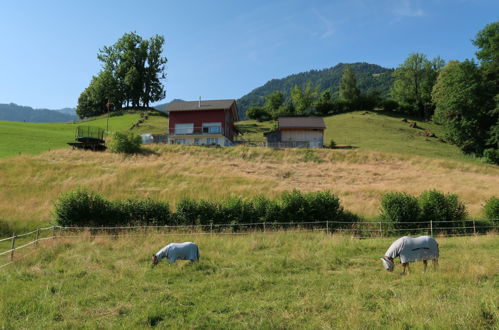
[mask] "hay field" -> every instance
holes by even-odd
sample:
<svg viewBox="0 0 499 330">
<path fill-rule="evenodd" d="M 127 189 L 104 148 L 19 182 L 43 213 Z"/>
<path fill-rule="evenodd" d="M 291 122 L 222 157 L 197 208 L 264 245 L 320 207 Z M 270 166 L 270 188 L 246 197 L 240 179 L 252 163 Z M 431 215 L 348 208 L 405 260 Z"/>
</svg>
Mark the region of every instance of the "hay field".
<svg viewBox="0 0 499 330">
<path fill-rule="evenodd" d="M 108 199 L 137 198 L 150 198 L 168 201 L 172 205 L 182 197 L 201 198 L 215 200 L 233 196 L 249 197 L 262 194 L 272 198 L 287 190 L 318 191 L 329 190 L 338 195 L 344 208 L 368 218 L 378 215 L 380 197 L 388 191 L 402 191 L 416 195 L 428 189 L 436 189 L 448 193 L 456 193 L 465 202 L 471 217 L 480 217 L 482 205 L 491 196 L 499 196 L 499 168 L 495 166 L 415 156 L 355 150 L 277 150 L 249 147 L 215 148 L 173 146 L 151 146 L 149 155 L 124 156 L 107 152 L 95 153 L 86 151 L 56 150 L 39 155 L 24 155 L 0 159 L 0 220 L 19 231 L 50 223 L 53 203 L 60 194 L 82 186 L 101 193 Z"/>
<path fill-rule="evenodd" d="M 496 236 L 453 238 L 438 238 L 441 252 L 440 267 L 436 272 L 431 269 L 423 275 L 421 263 L 411 264 L 412 272 L 406 276 L 401 276 L 401 266 L 397 265 L 393 274 L 385 272 L 379 260 L 393 239 L 356 240 L 345 236 L 333 236 L 322 233 L 281 233 L 254 233 L 246 236 L 210 235 L 127 237 L 115 239 L 83 237 L 44 243 L 40 249 L 0 271 L 0 328 L 150 328 L 264 328 L 317 329 L 428 328 L 491 329 L 499 327 L 499 276 L 497 268 L 499 261 L 499 241 Z M 189 240 L 199 243 L 201 254 L 200 262 L 192 264 L 180 261 L 171 265 L 163 262 L 153 269 L 150 265 L 150 256 L 168 242 Z"/>
</svg>

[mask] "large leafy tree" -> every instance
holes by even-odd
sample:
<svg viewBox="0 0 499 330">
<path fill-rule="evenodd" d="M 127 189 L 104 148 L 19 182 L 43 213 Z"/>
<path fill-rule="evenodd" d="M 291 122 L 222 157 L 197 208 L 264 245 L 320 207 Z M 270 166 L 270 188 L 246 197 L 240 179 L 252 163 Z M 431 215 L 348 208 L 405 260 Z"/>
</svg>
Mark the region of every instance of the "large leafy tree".
<svg viewBox="0 0 499 330">
<path fill-rule="evenodd" d="M 411 114 L 417 115 L 424 119 L 429 119 L 433 113 L 434 109 L 434 105 L 432 101 L 431 93 L 439 72 L 444 65 L 444 61 L 438 57 L 430 61 L 424 54 L 418 53 L 411 53 L 405 62 L 394 71 L 394 82 L 391 91 L 392 97 L 405 109 Z"/>
<path fill-rule="evenodd" d="M 466 153 L 470 153 L 481 155 L 486 145 L 487 135 L 491 125 L 490 120 L 483 81 L 479 68 L 473 61 L 467 60 L 463 62 L 452 61 L 447 64 L 442 70 L 433 89 L 433 100 L 436 105 L 434 120 L 438 123 L 442 123 L 445 129 L 446 138 L 458 146 Z"/>
<path fill-rule="evenodd" d="M 357 80 L 355 74 L 350 67 L 351 66 L 346 66 L 343 75 L 341 79 L 339 90 L 339 97 L 349 102 L 353 105 L 356 105 L 359 101 L 361 93 L 357 85 Z"/>
<path fill-rule="evenodd" d="M 495 150 L 498 154 L 499 144 L 499 21 L 488 24 L 485 28 L 478 32 L 476 37 L 473 43 L 480 49 L 475 54 L 480 61 L 483 78 L 486 85 L 487 93 L 487 98 L 492 101 L 487 102 L 490 106 L 489 111 L 490 121 L 492 125 L 489 131 L 489 138 L 488 143 L 490 148 Z"/>
<path fill-rule="evenodd" d="M 98 76 L 93 78 L 90 84 L 80 96 L 78 104 L 79 114 L 86 116 L 91 113 L 95 115 L 106 112 L 106 108 L 101 105 L 107 103 L 107 99 L 111 99 L 115 108 L 128 107 L 149 107 L 151 102 L 159 101 L 165 97 L 165 91 L 162 81 L 165 77 L 165 67 L 167 59 L 162 56 L 164 41 L 164 37 L 159 35 L 154 36 L 148 40 L 144 40 L 137 34 L 133 32 L 124 34 L 113 46 L 105 46 L 99 50 L 98 58 L 102 63 L 102 69 Z"/>
</svg>

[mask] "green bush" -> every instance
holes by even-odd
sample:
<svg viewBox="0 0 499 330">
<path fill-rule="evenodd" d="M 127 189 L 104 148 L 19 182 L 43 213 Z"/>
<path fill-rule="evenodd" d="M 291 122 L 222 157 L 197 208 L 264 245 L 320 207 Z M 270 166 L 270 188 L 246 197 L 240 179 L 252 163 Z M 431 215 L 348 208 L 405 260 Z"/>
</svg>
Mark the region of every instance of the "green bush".
<svg viewBox="0 0 499 330">
<path fill-rule="evenodd" d="M 192 225 L 233 224 L 232 229 L 245 228 L 237 224 L 264 222 L 269 223 L 290 222 L 296 223 L 324 221 L 357 221 L 359 217 L 344 211 L 340 204 L 339 198 L 328 191 L 320 192 L 303 193 L 298 190 L 283 193 L 278 200 L 271 200 L 263 196 L 258 196 L 252 199 L 245 199 L 232 197 L 220 202 L 183 198 L 177 204 L 175 213 L 171 212 L 168 203 L 149 199 L 141 200 L 132 199 L 111 202 L 104 199 L 101 195 L 82 189 L 62 195 L 56 202 L 54 214 L 58 224 L 62 226 L 110 226 L 133 225 Z M 342 228 L 347 226 L 330 223 L 330 228 Z"/>
<path fill-rule="evenodd" d="M 399 192 L 391 192 L 393 193 L 388 193 L 382 196 L 381 203 L 381 218 L 386 221 L 391 222 L 397 228 L 416 228 L 426 226 L 425 224 L 419 224 L 421 211 L 417 198 L 408 194 Z"/>
<path fill-rule="evenodd" d="M 484 151 L 484 157 L 487 162 L 492 164 L 496 164 L 499 165 L 499 149 L 493 149 L 489 148 Z"/>
<path fill-rule="evenodd" d="M 138 153 L 141 151 L 141 146 L 142 140 L 140 135 L 131 132 L 125 133 L 115 132 L 117 133 L 113 133 L 110 144 L 110 149 L 112 152 L 129 154 Z"/>
<path fill-rule="evenodd" d="M 219 214 L 220 218 L 227 224 L 248 223 L 255 222 L 255 214 L 252 202 L 241 198 L 229 198 L 221 203 L 219 209 L 220 213 Z"/>
<path fill-rule="evenodd" d="M 308 202 L 305 196 L 298 190 L 294 189 L 293 191 L 289 192 L 285 192 L 280 196 L 281 202 L 281 215 L 279 220 L 282 222 L 303 222 L 314 221 L 308 217 Z"/>
<path fill-rule="evenodd" d="M 328 191 L 323 192 L 313 192 L 305 194 L 305 198 L 307 202 L 307 208 L 306 212 L 309 219 L 312 219 L 312 221 L 342 221 L 343 209 L 340 205 L 339 198 Z"/>
<path fill-rule="evenodd" d="M 494 196 L 487 200 L 483 208 L 483 210 L 484 214 L 487 219 L 492 220 L 499 221 L 499 198 L 498 198 Z"/>
<path fill-rule="evenodd" d="M 154 225 L 171 225 L 171 212 L 168 203 L 150 199 L 140 200 L 129 199 L 124 201 L 117 201 L 112 203 L 112 206 L 119 215 L 121 225 L 131 224 Z"/>
<path fill-rule="evenodd" d="M 208 201 L 202 200 L 198 201 L 191 199 L 185 198 L 180 200 L 177 204 L 175 216 L 176 222 L 179 225 L 207 225 L 215 223 L 226 223 L 220 220 L 219 213 L 219 207 L 216 203 Z"/>
<path fill-rule="evenodd" d="M 67 193 L 59 197 L 55 204 L 54 214 L 57 224 L 61 226 L 96 226 L 111 225 L 115 223 L 116 215 L 111 203 L 106 200 L 100 195 L 94 192 L 90 192 L 85 189 L 78 189 L 78 190 Z"/>
<path fill-rule="evenodd" d="M 12 235 L 13 231 L 13 230 L 9 225 L 8 223 L 1 220 L 0 221 L 0 238 L 3 238 L 4 236 L 8 236 Z"/>
<path fill-rule="evenodd" d="M 255 197 L 252 201 L 254 220 L 256 222 L 266 222 L 271 223 L 278 222 L 281 217 L 281 208 L 278 202 L 274 200 L 271 200 L 264 196 L 259 196 Z"/>
<path fill-rule="evenodd" d="M 453 194 L 445 194 L 435 190 L 430 190 L 422 193 L 419 199 L 419 203 L 421 210 L 421 217 L 422 221 L 434 221 L 433 228 L 440 229 L 446 229 L 454 227 L 461 227 L 466 216 L 466 209 L 464 204 L 460 202 L 457 195 Z"/>
<path fill-rule="evenodd" d="M 382 104 L 383 110 L 389 112 L 395 112 L 398 110 L 399 106 L 398 102 L 392 99 L 386 99 Z"/>
</svg>

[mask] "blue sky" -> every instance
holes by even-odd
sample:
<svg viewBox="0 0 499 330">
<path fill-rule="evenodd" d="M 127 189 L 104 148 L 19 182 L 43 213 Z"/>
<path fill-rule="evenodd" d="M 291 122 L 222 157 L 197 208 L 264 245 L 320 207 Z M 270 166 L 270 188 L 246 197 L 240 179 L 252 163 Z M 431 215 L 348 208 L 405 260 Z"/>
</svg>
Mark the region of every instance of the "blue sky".
<svg viewBox="0 0 499 330">
<path fill-rule="evenodd" d="M 472 58 L 476 50 L 471 41 L 479 30 L 489 23 L 499 19 L 499 0 L 366 0 L 332 1 L 311 0 L 203 1 L 190 0 L 96 1 L 33 1 L 0 1 L 0 103 L 14 103 L 40 108 L 52 108 L 75 107 L 80 94 L 100 68 L 96 55 L 99 49 L 106 45 L 111 45 L 126 32 L 135 31 L 145 39 L 159 33 L 165 37 L 164 55 L 168 58 L 166 88 L 168 101 L 174 98 L 193 100 L 200 96 L 204 99 L 238 98 L 273 78 L 281 78 L 293 73 L 330 67 L 338 63 L 367 62 L 389 67 L 398 67 L 411 52 L 421 52 L 432 58 L 439 55 L 446 60 Z"/>
</svg>

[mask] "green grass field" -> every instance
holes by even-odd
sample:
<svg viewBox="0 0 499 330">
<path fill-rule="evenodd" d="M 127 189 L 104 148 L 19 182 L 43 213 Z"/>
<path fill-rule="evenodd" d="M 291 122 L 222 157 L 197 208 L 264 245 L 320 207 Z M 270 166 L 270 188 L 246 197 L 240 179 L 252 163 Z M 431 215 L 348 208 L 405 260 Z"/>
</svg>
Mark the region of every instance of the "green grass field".
<svg viewBox="0 0 499 330">
<path fill-rule="evenodd" d="M 497 329 L 499 325 L 499 272 L 499 241 L 495 235 L 458 238 L 437 238 L 440 246 L 440 269 L 422 274 L 422 263 L 411 264 L 411 274 L 401 276 L 401 266 L 397 265 L 393 274 L 385 272 L 378 258 L 383 255 L 393 238 L 360 240 L 320 233 L 281 233 L 254 233 L 247 236 L 217 235 L 158 236 L 92 239 L 87 237 L 46 241 L 38 250 L 0 271 L 0 328 L 52 328 L 56 329 L 79 328 L 195 328 L 334 329 L 427 329 Z M 193 264 L 181 261 L 171 265 L 163 262 L 153 269 L 150 264 L 150 255 L 169 242 L 191 240 L 200 246 L 201 260 Z"/>
<path fill-rule="evenodd" d="M 0 157 L 4 157 L 22 154 L 37 154 L 51 150 L 63 148 L 70 148 L 66 143 L 74 141 L 75 127 L 81 125 L 95 126 L 105 129 L 107 128 L 107 116 L 102 116 L 81 122 L 69 123 L 28 123 L 20 122 L 0 121 Z M 139 133 L 165 133 L 168 125 L 168 118 L 156 115 L 151 115 L 145 122 L 133 131 Z M 140 117 L 138 113 L 127 113 L 123 115 L 109 118 L 109 131 L 127 131 Z"/>
<path fill-rule="evenodd" d="M 350 145 L 361 150 L 416 155 L 433 158 L 452 159 L 462 161 L 478 161 L 472 157 L 463 155 L 457 147 L 442 141 L 443 134 L 441 126 L 431 123 L 416 121 L 420 129 L 410 128 L 408 123 L 401 121 L 402 117 L 388 115 L 375 111 L 358 111 L 323 118 L 327 127 L 324 140 L 327 145 L 333 140 L 340 145 Z M 0 157 L 10 156 L 24 153 L 35 154 L 50 150 L 69 147 L 65 144 L 74 138 L 74 130 L 77 125 L 87 125 L 100 127 L 105 129 L 107 125 L 107 116 L 101 116 L 84 122 L 70 123 L 38 124 L 0 121 Z M 260 123 L 253 120 L 238 122 L 237 126 L 243 134 L 238 139 L 254 141 L 265 141 L 263 133 L 272 130 L 273 122 Z M 152 114 L 146 121 L 133 131 L 137 133 L 165 133 L 168 125 L 168 118 Z M 133 112 L 120 116 L 109 118 L 109 131 L 127 131 L 139 118 L 138 113 Z M 423 133 L 425 129 L 434 133 L 437 137 L 425 137 Z"/>
</svg>

